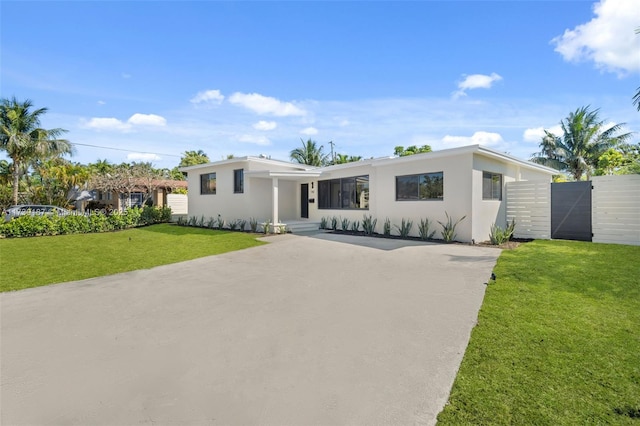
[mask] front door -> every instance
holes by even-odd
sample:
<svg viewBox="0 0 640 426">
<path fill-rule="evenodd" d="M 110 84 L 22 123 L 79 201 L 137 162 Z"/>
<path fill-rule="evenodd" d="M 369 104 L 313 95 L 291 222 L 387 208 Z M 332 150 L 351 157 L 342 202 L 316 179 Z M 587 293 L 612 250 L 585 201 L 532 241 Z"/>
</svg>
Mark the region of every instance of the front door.
<svg viewBox="0 0 640 426">
<path fill-rule="evenodd" d="M 309 216 L 309 185 L 307 184 L 301 184 L 301 217 L 304 218 L 308 218 Z"/>
</svg>

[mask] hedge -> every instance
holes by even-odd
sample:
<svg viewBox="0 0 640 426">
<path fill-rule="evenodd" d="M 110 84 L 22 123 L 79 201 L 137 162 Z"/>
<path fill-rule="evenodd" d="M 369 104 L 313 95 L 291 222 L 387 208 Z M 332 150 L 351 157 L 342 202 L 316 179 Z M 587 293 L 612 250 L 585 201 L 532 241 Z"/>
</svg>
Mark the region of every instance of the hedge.
<svg viewBox="0 0 640 426">
<path fill-rule="evenodd" d="M 85 214 L 74 214 L 61 216 L 55 215 L 25 215 L 14 218 L 7 222 L 0 223 L 0 236 L 8 238 L 58 235 L 69 234 L 105 232 L 149 225 L 156 223 L 169 222 L 171 217 L 171 210 L 168 206 L 163 208 L 146 206 L 142 209 L 136 208 L 127 209 L 123 212 L 114 212 L 110 214 L 95 211 Z"/>
</svg>

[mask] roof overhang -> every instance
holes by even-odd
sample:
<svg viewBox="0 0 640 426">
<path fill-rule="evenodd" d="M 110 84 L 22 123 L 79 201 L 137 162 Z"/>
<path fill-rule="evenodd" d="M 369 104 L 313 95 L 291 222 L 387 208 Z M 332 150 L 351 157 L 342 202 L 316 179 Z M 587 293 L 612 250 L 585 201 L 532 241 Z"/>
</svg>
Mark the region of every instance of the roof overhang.
<svg viewBox="0 0 640 426">
<path fill-rule="evenodd" d="M 279 171 L 262 170 L 258 171 L 247 171 L 244 173 L 245 177 L 256 178 L 270 179 L 275 178 L 286 180 L 290 180 L 294 181 L 303 180 L 311 178 L 315 178 L 319 177 L 323 172 L 319 170 L 299 171 Z"/>
</svg>

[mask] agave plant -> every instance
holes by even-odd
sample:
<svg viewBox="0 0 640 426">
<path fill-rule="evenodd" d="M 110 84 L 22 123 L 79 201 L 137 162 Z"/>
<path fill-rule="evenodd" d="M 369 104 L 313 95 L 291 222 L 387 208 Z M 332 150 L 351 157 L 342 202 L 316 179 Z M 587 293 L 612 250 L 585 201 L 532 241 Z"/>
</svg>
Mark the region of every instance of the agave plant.
<svg viewBox="0 0 640 426">
<path fill-rule="evenodd" d="M 448 243 L 454 241 L 457 235 L 455 230 L 457 225 L 466 218 L 466 215 L 461 218 L 454 223 L 453 220 L 445 210 L 445 214 L 447 218 L 446 223 L 438 221 L 438 222 L 442 227 L 442 236 L 444 241 Z"/>
<path fill-rule="evenodd" d="M 390 236 L 391 234 L 391 223 L 389 218 L 387 217 L 383 225 L 383 235 L 386 236 Z"/>
<path fill-rule="evenodd" d="M 357 221 L 352 222 L 351 227 L 351 231 L 355 233 L 357 233 L 359 230 L 360 226 L 360 222 L 356 220 Z"/>
<path fill-rule="evenodd" d="M 401 238 L 407 238 L 413 225 L 413 223 L 411 220 L 402 218 L 400 227 L 396 225 L 396 228 Z"/>
<path fill-rule="evenodd" d="M 377 223 L 377 219 L 373 219 L 371 215 L 367 216 L 368 215 L 363 215 L 363 217 L 362 226 L 365 234 L 368 235 L 373 235 Z"/>
<path fill-rule="evenodd" d="M 430 222 L 428 218 L 420 219 L 420 223 L 418 227 L 419 235 L 422 240 L 432 239 L 435 234 L 435 230 L 431 231 L 430 229 L 432 224 L 432 222 Z"/>
<path fill-rule="evenodd" d="M 341 229 L 346 232 L 347 231 L 349 230 L 350 222 L 351 221 L 347 218 L 342 218 L 341 221 Z"/>
</svg>

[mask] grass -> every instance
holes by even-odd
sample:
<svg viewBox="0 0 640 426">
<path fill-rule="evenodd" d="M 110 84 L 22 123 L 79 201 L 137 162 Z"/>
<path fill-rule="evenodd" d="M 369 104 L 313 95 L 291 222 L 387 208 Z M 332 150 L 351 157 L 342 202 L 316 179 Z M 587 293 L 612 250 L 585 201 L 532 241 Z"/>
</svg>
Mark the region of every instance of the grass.
<svg viewBox="0 0 640 426">
<path fill-rule="evenodd" d="M 0 241 L 0 291 L 18 290 L 50 284 L 83 279 L 148 268 L 251 247 L 263 244 L 252 234 L 185 227 L 167 224 L 160 224 L 147 227 L 108 233 L 66 235 L 47 237 L 4 239 Z"/>
<path fill-rule="evenodd" d="M 526 424 L 549 425 L 604 424 L 640 424 L 640 247 L 576 242 L 536 241 L 502 253 L 495 268 L 496 282 L 488 286 L 484 302 L 447 405 L 438 418 L 439 424 Z"/>
</svg>

